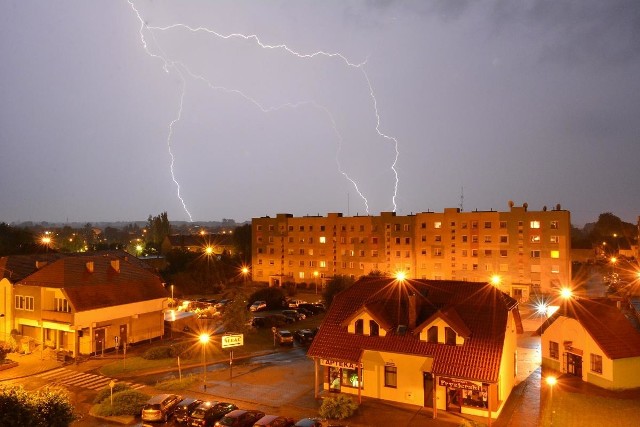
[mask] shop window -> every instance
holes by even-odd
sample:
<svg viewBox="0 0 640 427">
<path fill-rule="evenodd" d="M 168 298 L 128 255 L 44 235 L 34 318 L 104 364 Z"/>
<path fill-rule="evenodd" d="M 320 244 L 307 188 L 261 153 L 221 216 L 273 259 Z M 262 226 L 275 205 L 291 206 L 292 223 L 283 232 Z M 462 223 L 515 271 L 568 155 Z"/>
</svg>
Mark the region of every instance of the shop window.
<svg viewBox="0 0 640 427">
<path fill-rule="evenodd" d="M 432 343 L 437 343 L 438 341 L 438 328 L 437 326 L 433 326 L 428 329 L 427 334 L 427 342 Z"/>
<path fill-rule="evenodd" d="M 478 390 L 461 390 L 461 395 L 463 406 L 486 408 L 488 407 L 488 388 L 485 384 Z"/>
<path fill-rule="evenodd" d="M 445 327 L 445 344 L 450 345 L 455 345 L 456 343 L 456 335 L 455 331 L 451 328 L 449 327 Z"/>
<path fill-rule="evenodd" d="M 556 342 L 550 341 L 549 344 L 549 356 L 550 358 L 558 360 L 559 358 L 559 344 Z"/>
<path fill-rule="evenodd" d="M 363 320 L 361 319 L 359 319 L 355 321 L 355 334 L 359 334 L 362 335 L 363 333 Z"/>
<path fill-rule="evenodd" d="M 370 336 L 379 336 L 379 326 L 377 322 L 373 320 L 370 320 L 369 322 L 370 332 Z"/>
<path fill-rule="evenodd" d="M 342 377 L 341 386 L 347 387 L 358 388 L 360 385 L 360 388 L 365 388 L 360 383 L 358 376 L 358 373 L 356 369 L 341 369 L 342 373 Z"/>
<path fill-rule="evenodd" d="M 597 373 L 602 374 L 602 355 L 590 354 L 590 367 L 591 371 Z"/>
<path fill-rule="evenodd" d="M 397 367 L 395 366 L 389 365 L 385 365 L 384 377 L 384 381 L 385 387 L 397 388 Z"/>
</svg>

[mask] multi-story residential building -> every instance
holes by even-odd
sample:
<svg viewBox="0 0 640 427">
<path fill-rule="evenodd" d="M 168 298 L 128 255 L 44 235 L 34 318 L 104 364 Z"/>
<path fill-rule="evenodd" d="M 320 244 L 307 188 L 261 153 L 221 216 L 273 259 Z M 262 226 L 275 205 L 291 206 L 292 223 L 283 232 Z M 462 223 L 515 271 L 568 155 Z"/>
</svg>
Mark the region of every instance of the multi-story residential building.
<svg viewBox="0 0 640 427">
<path fill-rule="evenodd" d="M 378 216 L 345 217 L 339 213 L 329 213 L 326 217 L 318 216 L 294 217 L 289 214 L 279 214 L 274 218 L 266 217 L 252 219 L 252 272 L 254 281 L 268 281 L 271 286 L 288 282 L 321 284 L 335 275 L 346 275 L 357 278 L 375 271 L 391 275 L 403 271 L 407 277 L 418 279 L 477 281 L 499 280 L 507 291 L 516 298 L 528 298 L 530 291 L 546 293 L 557 287 L 568 285 L 571 277 L 570 238 L 570 212 L 560 209 L 537 211 L 528 211 L 526 204 L 517 208 L 510 203 L 509 212 L 487 211 L 462 212 L 456 208 L 448 208 L 441 212 L 425 212 L 404 216 L 385 211 Z"/>
</svg>

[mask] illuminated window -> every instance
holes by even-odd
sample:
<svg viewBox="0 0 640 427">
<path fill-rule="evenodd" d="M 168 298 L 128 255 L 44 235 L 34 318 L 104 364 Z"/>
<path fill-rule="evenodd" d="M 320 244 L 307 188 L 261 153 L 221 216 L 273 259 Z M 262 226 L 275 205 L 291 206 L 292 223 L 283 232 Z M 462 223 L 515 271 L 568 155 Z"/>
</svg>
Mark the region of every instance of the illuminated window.
<svg viewBox="0 0 640 427">
<path fill-rule="evenodd" d="M 551 268 L 551 273 L 560 273 L 560 266 L 558 265 L 552 265 Z"/>
<path fill-rule="evenodd" d="M 550 224 L 550 228 L 553 229 L 558 229 L 559 227 L 559 221 L 551 221 Z"/>
<path fill-rule="evenodd" d="M 327 264 L 325 260 L 321 260 L 320 262 L 319 260 L 319 267 L 322 268 L 326 268 Z"/>
<path fill-rule="evenodd" d="M 530 242 L 533 243 L 540 243 L 540 241 L 541 239 L 539 235 L 531 235 L 530 238 Z"/>
<path fill-rule="evenodd" d="M 552 250 L 550 253 L 551 258 L 556 259 L 560 258 L 560 251 L 556 250 Z"/>
<path fill-rule="evenodd" d="M 326 243 L 326 237 L 324 236 L 320 236 L 319 239 L 319 243 L 324 244 Z"/>
<path fill-rule="evenodd" d="M 590 370 L 593 372 L 597 373 L 602 374 L 602 355 L 590 354 Z"/>
<path fill-rule="evenodd" d="M 533 229 L 539 229 L 540 227 L 540 221 L 539 221 L 533 220 L 535 221 L 530 221 L 530 228 Z"/>
<path fill-rule="evenodd" d="M 312 256 L 314 255 L 314 251 L 313 249 L 309 249 L 308 251 L 308 255 Z"/>
<path fill-rule="evenodd" d="M 549 341 L 549 357 L 553 359 L 559 359 L 559 346 L 558 342 Z"/>
<path fill-rule="evenodd" d="M 440 221 L 436 221 L 435 223 L 434 221 L 434 228 L 439 229 L 442 227 L 442 223 Z"/>
<path fill-rule="evenodd" d="M 555 235 L 551 235 L 553 236 L 550 236 L 550 243 L 559 243 L 559 236 Z"/>
<path fill-rule="evenodd" d="M 300 279 L 304 279 L 305 277 L 305 273 L 303 272 L 299 272 L 299 277 Z"/>
</svg>

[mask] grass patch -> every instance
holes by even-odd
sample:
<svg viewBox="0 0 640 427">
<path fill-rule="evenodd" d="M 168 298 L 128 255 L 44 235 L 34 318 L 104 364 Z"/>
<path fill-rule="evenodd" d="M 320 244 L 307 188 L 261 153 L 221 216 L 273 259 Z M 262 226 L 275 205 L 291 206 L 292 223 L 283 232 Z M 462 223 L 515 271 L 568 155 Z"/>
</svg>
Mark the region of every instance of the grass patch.
<svg viewBox="0 0 640 427">
<path fill-rule="evenodd" d="M 155 387 L 160 390 L 170 392 L 182 391 L 186 389 L 191 388 L 198 380 L 198 375 L 189 375 L 185 376 L 181 379 L 177 378 L 167 380 L 157 383 Z"/>
<path fill-rule="evenodd" d="M 140 415 L 143 407 L 151 397 L 144 393 L 134 390 L 126 390 L 113 394 L 113 404 L 111 404 L 111 398 L 106 399 L 92 408 L 92 413 L 93 413 L 99 416 L 108 416 L 129 415 L 136 416 Z"/>
</svg>

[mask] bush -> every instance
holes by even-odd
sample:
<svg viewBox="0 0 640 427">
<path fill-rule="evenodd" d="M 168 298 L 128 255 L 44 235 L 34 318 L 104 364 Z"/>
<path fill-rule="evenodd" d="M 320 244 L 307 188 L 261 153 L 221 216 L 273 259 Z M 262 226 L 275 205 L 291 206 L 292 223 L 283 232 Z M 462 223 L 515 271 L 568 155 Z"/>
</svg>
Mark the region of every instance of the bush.
<svg viewBox="0 0 640 427">
<path fill-rule="evenodd" d="M 10 353 L 12 350 L 11 346 L 6 342 L 0 342 L 0 361 L 6 360 L 5 359 L 8 353 Z"/>
<path fill-rule="evenodd" d="M 353 415 L 358 408 L 358 404 L 355 402 L 348 396 L 341 394 L 335 397 L 331 397 L 324 399 L 320 408 L 319 413 L 321 417 L 331 419 L 344 419 Z"/>
<path fill-rule="evenodd" d="M 172 357 L 172 348 L 168 346 L 162 346 L 158 347 L 153 347 L 146 350 L 141 357 L 147 360 L 156 360 L 168 358 Z"/>
<path fill-rule="evenodd" d="M 22 386 L 0 386 L 0 425 L 5 426 L 61 427 L 67 427 L 75 420 L 74 409 L 65 390 L 54 388 L 46 388 L 42 390 L 26 392 Z"/>
<path fill-rule="evenodd" d="M 111 388 L 107 387 L 99 391 L 94 399 L 93 403 L 97 404 L 110 397 L 111 395 Z M 113 389 L 113 393 L 115 394 L 119 392 L 131 389 L 130 386 L 124 383 L 116 383 Z"/>
<path fill-rule="evenodd" d="M 113 394 L 113 406 L 110 399 L 105 399 L 99 404 L 95 406 L 93 411 L 96 415 L 103 416 L 108 416 L 127 415 L 138 416 L 141 414 L 141 410 L 150 398 L 150 396 L 136 390 L 126 390 Z"/>
<path fill-rule="evenodd" d="M 195 349 L 192 342 L 183 341 L 173 344 L 170 348 L 170 357 L 177 357 L 179 356 L 185 359 L 189 359 L 193 356 L 193 352 Z"/>
</svg>

